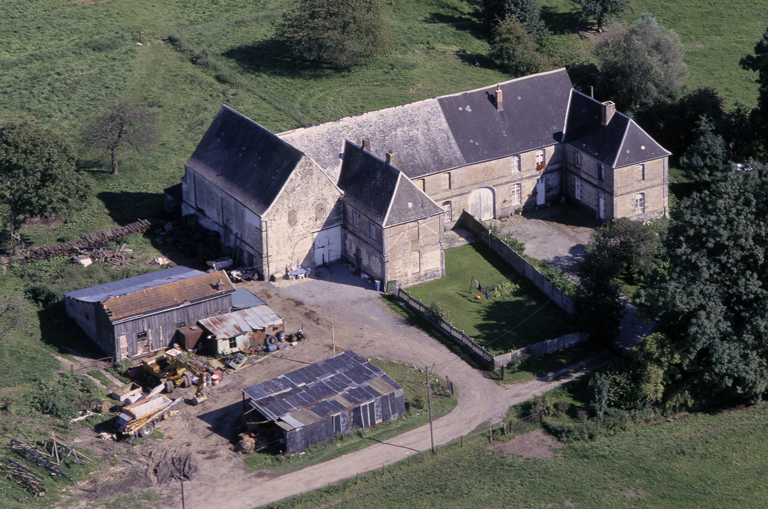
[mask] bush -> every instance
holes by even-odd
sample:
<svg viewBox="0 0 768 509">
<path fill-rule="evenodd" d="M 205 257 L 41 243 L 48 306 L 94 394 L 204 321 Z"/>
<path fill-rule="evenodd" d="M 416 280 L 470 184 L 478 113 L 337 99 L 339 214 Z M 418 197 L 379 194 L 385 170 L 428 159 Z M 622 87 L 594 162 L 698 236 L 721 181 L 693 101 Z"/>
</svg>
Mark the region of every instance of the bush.
<svg viewBox="0 0 768 509">
<path fill-rule="evenodd" d="M 100 399 L 97 388 L 93 380 L 86 376 L 65 373 L 54 378 L 39 381 L 36 393 L 33 397 L 32 406 L 41 412 L 60 419 L 69 419 L 77 417 L 79 410 L 91 407 L 92 403 Z"/>
</svg>

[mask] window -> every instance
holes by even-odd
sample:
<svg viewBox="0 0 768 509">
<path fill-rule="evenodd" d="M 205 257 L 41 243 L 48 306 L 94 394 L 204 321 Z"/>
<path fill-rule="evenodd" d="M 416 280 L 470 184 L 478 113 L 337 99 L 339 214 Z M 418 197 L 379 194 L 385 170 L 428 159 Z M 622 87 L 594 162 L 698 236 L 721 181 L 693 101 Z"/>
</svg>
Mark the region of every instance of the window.
<svg viewBox="0 0 768 509">
<path fill-rule="evenodd" d="M 646 169 L 645 164 L 639 164 L 636 169 L 636 180 L 640 181 L 644 181 L 646 178 Z"/>
<path fill-rule="evenodd" d="M 598 180 L 602 182 L 603 181 L 605 180 L 605 166 L 602 164 L 598 164 Z"/>
<path fill-rule="evenodd" d="M 352 219 L 353 227 L 359 229 L 359 216 L 357 212 L 358 211 L 352 211 Z"/>
<path fill-rule="evenodd" d="M 288 221 L 289 225 L 294 226 L 297 222 L 297 214 L 296 210 L 290 210 L 288 213 Z"/>
<path fill-rule="evenodd" d="M 446 173 L 442 174 L 442 189 L 444 190 L 448 190 L 452 188 L 451 176 L 450 171 Z"/>
<path fill-rule="evenodd" d="M 177 322 L 175 325 L 176 328 L 178 329 L 182 328 L 186 326 L 186 322 L 184 321 L 180 321 L 182 322 Z"/>
<path fill-rule="evenodd" d="M 452 205 L 451 201 L 447 201 L 442 203 L 442 207 L 445 212 L 445 221 L 452 221 Z"/>
<path fill-rule="evenodd" d="M 417 186 L 421 191 L 425 191 L 425 179 L 419 179 L 417 182 Z"/>
<path fill-rule="evenodd" d="M 544 162 L 544 150 L 540 149 L 535 151 L 535 161 L 537 165 Z"/>
<path fill-rule="evenodd" d="M 369 220 L 369 236 L 372 240 L 376 240 L 376 227 L 374 222 Z"/>
<path fill-rule="evenodd" d="M 316 221 L 324 221 L 325 219 L 325 204 L 323 203 L 317 203 L 315 206 L 315 217 Z"/>
<path fill-rule="evenodd" d="M 512 156 L 510 159 L 510 172 L 513 174 L 518 173 L 521 171 L 520 162 L 520 157 L 518 156 Z"/>
<path fill-rule="evenodd" d="M 231 348 L 232 349 L 237 347 L 237 342 L 235 337 L 229 339 L 229 348 Z"/>
<path fill-rule="evenodd" d="M 576 177 L 575 182 L 575 189 L 574 196 L 575 194 L 575 199 L 581 201 L 581 186 L 580 179 Z"/>
<path fill-rule="evenodd" d="M 581 166 L 581 155 L 579 151 L 577 149 L 574 154 L 574 165 L 578 168 L 582 167 Z"/>
<path fill-rule="evenodd" d="M 521 183 L 516 183 L 511 186 L 510 193 L 510 200 L 512 204 L 521 204 Z"/>
<path fill-rule="evenodd" d="M 147 341 L 147 343 L 149 339 L 148 336 L 148 332 L 146 331 L 142 331 L 137 333 L 137 343 L 143 341 Z"/>
<path fill-rule="evenodd" d="M 638 193 L 635 197 L 635 215 L 645 214 L 645 193 Z"/>
</svg>

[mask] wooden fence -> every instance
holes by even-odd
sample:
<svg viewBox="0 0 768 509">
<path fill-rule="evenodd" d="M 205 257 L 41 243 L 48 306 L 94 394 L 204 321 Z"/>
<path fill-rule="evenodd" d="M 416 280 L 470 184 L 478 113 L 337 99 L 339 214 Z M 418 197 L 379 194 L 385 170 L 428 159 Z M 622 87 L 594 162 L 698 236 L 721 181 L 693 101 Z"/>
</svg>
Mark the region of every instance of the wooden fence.
<svg viewBox="0 0 768 509">
<path fill-rule="evenodd" d="M 521 275 L 530 281 L 544 294 L 562 309 L 571 314 L 574 310 L 574 304 L 572 299 L 546 279 L 539 271 L 524 258 L 491 232 L 488 228 L 465 211 L 459 221 L 465 228 L 469 230 L 501 257 Z"/>
</svg>

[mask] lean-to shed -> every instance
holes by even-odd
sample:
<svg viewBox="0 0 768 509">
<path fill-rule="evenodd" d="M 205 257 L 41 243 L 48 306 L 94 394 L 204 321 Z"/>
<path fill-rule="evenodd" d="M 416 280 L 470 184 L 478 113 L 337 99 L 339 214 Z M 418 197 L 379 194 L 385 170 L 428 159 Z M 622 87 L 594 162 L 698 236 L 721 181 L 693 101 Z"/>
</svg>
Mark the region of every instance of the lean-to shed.
<svg viewBox="0 0 768 509">
<path fill-rule="evenodd" d="M 347 351 L 265 382 L 242 389 L 245 397 L 249 398 L 246 410 L 246 422 L 259 423 L 254 431 L 267 441 L 279 441 L 284 452 L 288 454 L 298 453 L 315 443 L 321 443 L 337 434 L 360 428 L 365 429 L 383 422 L 396 419 L 405 411 L 402 388 L 392 378 L 368 361 L 351 351 Z"/>
<path fill-rule="evenodd" d="M 214 354 L 227 354 L 236 350 L 242 350 L 250 348 L 265 340 L 268 335 L 274 335 L 284 330 L 284 321 L 266 305 L 262 305 L 235 311 L 225 314 L 201 320 L 197 323 L 202 327 L 206 343 L 210 352 Z"/>
</svg>

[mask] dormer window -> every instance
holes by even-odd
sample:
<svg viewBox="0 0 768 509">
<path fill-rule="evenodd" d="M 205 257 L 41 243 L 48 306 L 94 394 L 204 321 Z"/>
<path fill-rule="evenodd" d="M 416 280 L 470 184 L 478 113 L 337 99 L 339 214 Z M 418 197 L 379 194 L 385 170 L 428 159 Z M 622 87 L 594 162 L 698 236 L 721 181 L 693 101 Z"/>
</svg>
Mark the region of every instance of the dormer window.
<svg viewBox="0 0 768 509">
<path fill-rule="evenodd" d="M 352 211 L 352 219 L 353 227 L 359 229 L 359 217 L 357 211 Z"/>
<path fill-rule="evenodd" d="M 376 229 L 375 224 L 373 221 L 369 221 L 369 236 L 372 240 L 376 240 Z"/>
<path fill-rule="evenodd" d="M 602 163 L 598 164 L 598 180 L 602 182 L 603 181 L 605 181 L 605 167 Z"/>
<path fill-rule="evenodd" d="M 581 166 L 581 155 L 579 151 L 577 149 L 574 154 L 574 163 L 575 167 L 580 168 Z"/>
</svg>

